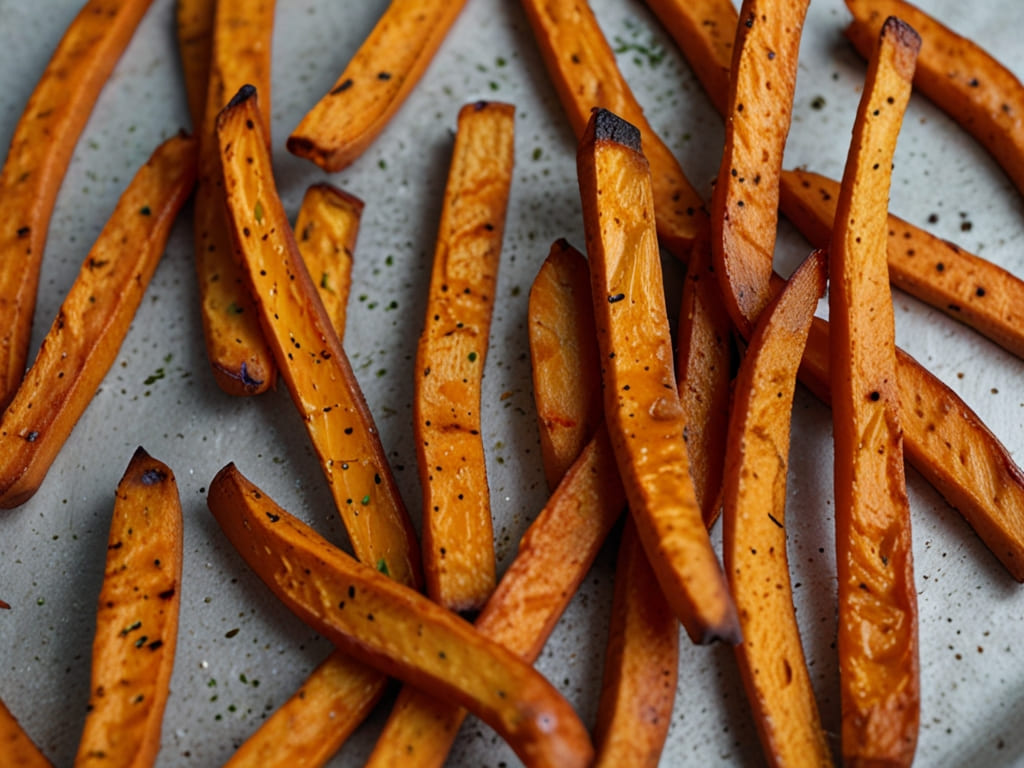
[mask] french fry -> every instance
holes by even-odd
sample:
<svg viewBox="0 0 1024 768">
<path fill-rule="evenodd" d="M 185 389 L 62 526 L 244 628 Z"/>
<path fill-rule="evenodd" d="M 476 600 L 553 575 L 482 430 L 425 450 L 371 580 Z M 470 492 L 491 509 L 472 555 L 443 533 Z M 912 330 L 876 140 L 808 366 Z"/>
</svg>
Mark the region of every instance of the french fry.
<svg viewBox="0 0 1024 768">
<path fill-rule="evenodd" d="M 212 480 L 207 503 L 227 537 L 262 580 L 301 619 L 352 656 L 431 694 L 467 707 L 496 730 L 527 764 L 563 768 L 588 765 L 593 755 L 589 737 L 572 708 L 543 677 L 515 655 L 486 638 L 448 610 L 368 566 L 360 564 L 273 503 L 265 494 L 248 481 L 230 464 Z"/>
<path fill-rule="evenodd" d="M 378 568 L 402 583 L 416 587 L 420 584 L 420 559 L 415 534 L 392 474 L 372 418 L 342 346 L 304 264 L 276 190 L 255 89 L 245 85 L 218 117 L 217 130 L 227 207 L 227 224 L 238 253 L 241 273 L 255 298 L 257 314 L 278 366 L 314 446 L 357 558 Z"/>
<path fill-rule="evenodd" d="M 830 250 L 831 383 L 835 453 L 836 540 L 838 583 L 838 644 L 842 709 L 842 751 L 847 765 L 910 765 L 914 757 L 920 714 L 920 691 L 917 628 L 917 600 L 913 574 L 909 503 L 906 493 L 892 302 L 886 263 L 887 206 L 893 158 L 921 41 L 915 30 L 899 19 L 887 19 L 870 59 L 838 201 Z"/>
<path fill-rule="evenodd" d="M 42 344 L 35 361 L 0 420 L 0 508 L 10 508 L 25 502 L 35 493 L 71 431 L 89 403 L 114 360 L 165 247 L 172 224 L 194 185 L 196 141 L 180 134 L 164 142 L 137 173 L 120 198 L 115 209 L 86 258 Z"/>
<path fill-rule="evenodd" d="M 217 0 L 206 103 L 197 135 L 200 141 L 199 175 L 194 204 L 195 259 L 200 295 L 200 309 L 207 352 L 215 379 L 222 390 L 234 396 L 261 394 L 276 383 L 276 369 L 271 351 L 262 335 L 256 309 L 235 261 L 225 218 L 217 141 L 214 135 L 217 115 L 239 88 L 247 84 L 254 85 L 263 96 L 267 116 L 263 117 L 263 134 L 269 146 L 270 136 L 269 112 L 271 40 L 276 0 Z"/>
<path fill-rule="evenodd" d="M 665 248 L 676 258 L 685 261 L 694 240 L 707 224 L 702 200 L 683 173 L 675 157 L 647 121 L 640 106 L 618 68 L 612 51 L 587 3 L 574 0 L 521 0 L 548 72 L 577 139 L 583 136 L 593 109 L 604 108 L 636 126 L 642 133 L 644 152 L 651 163 L 658 236 Z"/>
<path fill-rule="evenodd" d="M 479 102 L 461 108 L 439 227 L 423 330 L 418 343 L 414 382 L 413 425 L 423 499 L 423 560 L 427 593 L 439 603 L 455 611 L 480 610 L 494 588 L 496 580 L 492 521 L 481 428 L 481 389 L 514 159 L 514 107 L 508 104 Z"/>
<path fill-rule="evenodd" d="M 595 317 L 602 360 L 606 420 L 632 513 L 645 548 L 668 600 L 694 642 L 709 642 L 715 639 L 739 642 L 738 621 L 721 568 L 710 545 L 694 493 L 684 442 L 685 419 L 677 393 L 654 222 L 655 216 L 647 161 L 640 150 L 640 135 L 636 128 L 606 110 L 596 110 L 578 150 L 577 164 L 591 274 Z"/>
<path fill-rule="evenodd" d="M 893 285 L 911 294 L 951 317 L 964 323 L 1019 357 L 1024 357 L 1024 281 L 996 265 L 889 214 L 888 220 L 888 259 L 889 277 Z M 781 189 L 781 206 L 787 216 L 815 247 L 825 247 L 830 239 L 839 186 L 836 182 L 806 170 L 784 171 Z"/>
<path fill-rule="evenodd" d="M 295 230 L 298 247 L 309 273 L 316 283 L 320 297 L 339 339 L 343 339 L 351 281 L 352 260 L 361 216 L 364 205 L 362 200 L 327 183 L 316 183 L 307 188 L 296 221 Z"/>
<path fill-rule="evenodd" d="M 68 27 L 35 88 L 14 131 L 5 164 L 0 172 L 0 207 L 4 212 L 0 233 L 0 317 L 4 317 L 0 338 L 0 409 L 6 408 L 25 374 L 39 275 L 49 223 L 57 194 L 78 139 L 99 94 L 152 0 L 89 0 Z"/>
<path fill-rule="evenodd" d="M 161 726 L 175 657 L 183 556 L 183 531 L 181 507 L 176 482 L 170 469 L 138 448 L 118 486 L 109 536 L 104 581 L 99 595 L 95 636 L 93 646 L 89 707 L 75 762 L 76 768 L 111 765 L 141 767 L 153 764 L 159 751 Z"/>
<path fill-rule="evenodd" d="M 726 458 L 723 525 L 723 550 L 725 567 L 739 614 L 744 640 L 735 650 L 742 679 L 753 712 L 766 763 L 773 766 L 804 765 L 826 766 L 832 764 L 803 651 L 794 609 L 786 541 L 785 514 L 791 412 L 799 364 L 818 300 L 826 290 L 825 253 L 815 252 L 797 271 L 760 317 L 737 376 Z"/>
<path fill-rule="evenodd" d="M 340 171 L 354 161 L 381 132 L 418 82 L 465 4 L 465 0 L 392 0 L 384 14 L 356 53 L 332 88 L 306 115 L 288 138 L 287 149 L 294 154 L 310 160 L 329 172 Z"/>
<path fill-rule="evenodd" d="M 944 111 L 989 151 L 1020 191 L 1024 194 L 1024 125 L 1019 117 L 1024 113 L 1024 86 L 1018 78 L 980 46 L 956 33 L 913 5 L 901 0 L 845 0 L 855 18 L 846 31 L 847 36 L 862 55 L 869 55 L 882 23 L 889 16 L 899 16 L 918 31 L 923 40 L 913 85 Z"/>
<path fill-rule="evenodd" d="M 737 25 L 725 120 L 725 145 L 711 204 L 712 254 L 726 306 L 735 325 L 748 337 L 757 318 L 770 299 L 770 285 L 778 215 L 779 178 L 785 144 L 790 125 L 800 39 L 808 0 L 744 0 L 740 13 L 741 23 Z"/>
<path fill-rule="evenodd" d="M 39 749 L 24 730 L 2 700 L 0 700 L 0 754 L 3 754 L 7 765 L 17 768 L 52 768 L 52 764 Z"/>
<path fill-rule="evenodd" d="M 203 124 L 210 75 L 216 7 L 216 0 L 177 0 L 175 8 L 176 14 L 176 33 L 191 121 L 194 130 Z"/>
</svg>

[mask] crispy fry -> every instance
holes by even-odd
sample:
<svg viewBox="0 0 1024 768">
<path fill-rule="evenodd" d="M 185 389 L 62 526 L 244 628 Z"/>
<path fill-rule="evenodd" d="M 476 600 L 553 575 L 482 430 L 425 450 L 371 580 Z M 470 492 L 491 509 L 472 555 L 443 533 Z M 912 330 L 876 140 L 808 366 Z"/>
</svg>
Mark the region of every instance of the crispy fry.
<svg viewBox="0 0 1024 768">
<path fill-rule="evenodd" d="M 799 635 L 786 550 L 785 509 L 791 411 L 798 367 L 817 303 L 825 289 L 825 253 L 816 251 L 797 271 L 760 317 L 737 378 L 726 460 L 723 526 L 723 548 L 725 567 L 741 621 L 744 642 L 736 647 L 736 656 L 767 763 L 774 766 L 833 764 L 822 727 Z"/>
<path fill-rule="evenodd" d="M 1020 191 L 1024 193 L 1024 107 L 1024 86 L 1016 76 L 977 44 L 959 35 L 916 7 L 901 0 L 845 0 L 855 18 L 846 31 L 848 37 L 865 58 L 870 53 L 882 23 L 889 16 L 898 16 L 918 31 L 923 41 L 913 85 L 944 111 L 989 151 Z"/>
<path fill-rule="evenodd" d="M 215 380 L 225 392 L 237 396 L 254 395 L 265 391 L 276 383 L 276 370 L 272 354 L 262 334 L 256 309 L 233 257 L 232 245 L 225 220 L 218 148 L 214 132 L 218 113 L 239 88 L 248 83 L 258 89 L 264 102 L 263 133 L 269 147 L 270 135 L 269 111 L 271 38 L 276 0 L 218 0 L 215 19 L 213 49 L 205 110 L 198 135 L 200 142 L 199 174 L 194 207 L 195 260 L 200 291 L 200 308 L 206 345 Z"/>
<path fill-rule="evenodd" d="M 210 74 L 216 6 L 216 0 L 176 0 L 176 27 L 178 47 L 183 72 L 191 122 L 194 129 L 202 125 L 205 111 Z"/>
<path fill-rule="evenodd" d="M 183 552 L 182 514 L 177 486 L 171 469 L 138 448 L 117 488 L 107 550 L 105 577 L 98 601 L 97 624 L 93 647 L 89 709 L 74 766 L 118 766 L 138 768 L 154 764 L 160 745 L 160 733 L 174 660 L 177 634 Z"/>
<path fill-rule="evenodd" d="M 565 768 L 588 765 L 593 753 L 588 736 L 572 708 L 542 676 L 513 654 L 489 640 L 451 612 L 366 565 L 358 563 L 272 502 L 230 465 L 220 471 L 209 487 L 208 505 L 227 536 L 257 574 L 297 616 L 355 658 L 438 696 L 465 706 L 498 731 L 525 762 L 532 765 Z"/>
<path fill-rule="evenodd" d="M 257 312 L 268 342 L 315 448 L 358 559 L 375 566 L 402 583 L 419 586 L 420 559 L 415 534 L 396 485 L 370 413 L 344 351 L 303 262 L 276 190 L 255 89 L 245 86 L 231 101 L 218 118 L 217 135 L 221 148 L 223 179 L 228 209 L 227 222 L 239 256 L 243 276 L 257 300 Z"/>
<path fill-rule="evenodd" d="M 712 253 L 726 305 L 733 322 L 748 337 L 758 316 L 771 297 L 770 285 L 778 215 L 779 180 L 784 147 L 790 124 L 800 38 L 808 0 L 744 0 L 736 33 L 725 120 L 725 146 L 711 203 Z"/>
<path fill-rule="evenodd" d="M 346 322 L 347 305 L 351 284 L 352 260 L 361 216 L 364 205 L 362 200 L 327 183 L 316 183 L 307 188 L 296 221 L 295 230 L 298 247 L 308 272 L 317 284 L 318 292 L 339 339 L 343 339 Z"/>
<path fill-rule="evenodd" d="M 384 14 L 331 89 L 304 117 L 286 141 L 288 150 L 315 163 L 328 172 L 340 171 L 358 158 L 380 133 L 418 82 L 465 4 L 465 0 L 392 0 Z"/>
<path fill-rule="evenodd" d="M 481 390 L 514 157 L 514 106 L 506 104 L 479 102 L 461 108 L 441 217 L 424 324 L 417 350 L 413 421 L 423 502 L 423 560 L 427 592 L 431 598 L 454 611 L 479 610 L 496 585 L 493 532 L 480 419 Z"/>
<path fill-rule="evenodd" d="M 596 768 L 617 768 L 621 766 L 656 768 L 668 733 L 677 686 L 679 631 L 675 617 L 662 592 L 638 537 L 633 519 L 627 516 L 617 561 L 612 612 L 601 693 L 595 728 Z"/>
<path fill-rule="evenodd" d="M 842 704 L 842 751 L 848 765 L 910 765 L 915 751 L 920 713 L 920 691 L 917 632 L 917 603 L 913 574 L 909 508 L 906 492 L 895 351 L 893 310 L 886 265 L 887 208 L 893 155 L 906 106 L 909 100 L 915 61 L 921 42 L 914 29 L 892 17 L 884 24 L 869 65 L 838 201 L 830 252 L 830 293 L 832 395 L 835 454 L 836 538 L 839 605 L 838 645 Z"/>
<path fill-rule="evenodd" d="M 662 588 L 694 643 L 722 639 L 735 643 L 740 640 L 737 620 L 725 579 L 708 539 L 694 493 L 683 440 L 685 422 L 676 387 L 658 251 L 653 226 L 655 216 L 646 158 L 640 151 L 640 134 L 634 127 L 605 110 L 596 110 L 578 151 L 577 162 L 592 283 L 592 291 L 603 370 L 606 421 L 633 516 Z"/>
<path fill-rule="evenodd" d="M 190 193 L 195 179 L 195 140 L 180 134 L 164 142 L 136 174 L 86 258 L 57 315 L 30 370 L 0 421 L 0 508 L 11 508 L 24 502 L 36 492 L 56 456 L 112 364 L 160 258 L 176 215 Z"/>
<path fill-rule="evenodd" d="M 52 765 L 30 738 L 1 699 L 0 702 L 0 754 L 4 755 L 5 763 L 13 768 L 52 768 Z"/>
<path fill-rule="evenodd" d="M 592 435 L 602 420 L 602 405 L 599 367 L 587 262 L 582 254 L 563 239 L 553 244 L 531 287 L 528 308 L 529 337 L 534 399 L 536 405 L 542 454 L 548 486 L 553 490 L 578 456 L 581 447 Z"/>
<path fill-rule="evenodd" d="M 4 212 L 0 235 L 0 317 L 4 317 L 0 340 L 0 409 L 6 408 L 25 373 L 40 270 L 53 206 L 79 136 L 103 86 L 152 0 L 89 0 L 68 27 L 18 121 L 0 177 L 0 209 Z"/>
<path fill-rule="evenodd" d="M 964 323 L 1019 357 L 1024 357 L 1024 281 L 1007 271 L 890 214 L 888 218 L 888 259 L 889 277 L 893 285 L 913 295 L 951 317 Z M 781 190 L 781 206 L 786 215 L 815 247 L 825 247 L 829 241 L 839 188 L 837 182 L 807 171 L 784 171 Z"/>
<path fill-rule="evenodd" d="M 685 261 L 694 240 L 707 225 L 702 200 L 685 176 L 671 151 L 661 140 L 643 115 L 643 111 L 617 67 L 614 55 L 588 4 L 577 0 L 521 0 L 541 51 L 547 70 L 577 138 L 582 138 L 593 108 L 605 108 L 639 128 L 643 137 L 643 150 L 651 163 L 658 236 L 664 247 L 678 259 Z"/>
</svg>

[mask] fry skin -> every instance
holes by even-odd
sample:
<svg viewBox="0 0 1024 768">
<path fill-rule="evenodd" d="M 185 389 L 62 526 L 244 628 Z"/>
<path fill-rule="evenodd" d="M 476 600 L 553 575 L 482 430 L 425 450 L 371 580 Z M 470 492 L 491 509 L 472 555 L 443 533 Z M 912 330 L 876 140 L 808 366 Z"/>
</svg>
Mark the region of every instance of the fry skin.
<svg viewBox="0 0 1024 768">
<path fill-rule="evenodd" d="M 174 660 L 181 593 L 183 534 L 181 507 L 174 475 L 169 468 L 138 448 L 118 486 L 108 543 L 105 576 L 98 602 L 97 625 L 93 648 L 89 708 L 75 763 L 76 768 L 87 766 L 123 766 L 137 768 L 153 765 L 160 747 L 160 733 Z"/>
<path fill-rule="evenodd" d="M 482 381 L 514 161 L 514 107 L 508 104 L 479 102 L 461 108 L 442 210 L 423 329 L 418 343 L 414 380 L 413 425 L 423 499 L 423 558 L 427 595 L 454 611 L 480 610 L 495 586 L 494 541 L 480 417 Z"/>
<path fill-rule="evenodd" d="M 52 768 L 52 764 L 32 741 L 2 700 L 0 700 L 0 754 L 4 755 L 8 765 L 12 768 Z"/>
<path fill-rule="evenodd" d="M 27 501 L 40 486 L 54 459 L 92 398 L 114 360 L 164 250 L 169 233 L 178 212 L 193 188 L 196 170 L 194 139 L 180 134 L 162 143 L 128 185 L 84 262 L 40 348 L 37 357 L 0 420 L 0 508 L 11 508 Z"/>
<path fill-rule="evenodd" d="M 606 110 L 596 110 L 578 151 L 577 164 L 591 274 L 594 311 L 603 370 L 606 421 L 629 502 L 640 536 L 665 595 L 693 641 L 704 643 L 717 639 L 738 643 L 740 638 L 737 619 L 724 577 L 705 530 L 691 480 L 683 437 L 685 424 L 674 375 L 659 256 L 653 225 L 655 217 L 647 162 L 640 150 L 640 135 L 635 128 Z"/>
<path fill-rule="evenodd" d="M 734 649 L 767 764 L 774 766 L 831 766 L 832 760 L 819 715 L 801 643 L 793 602 L 785 528 L 786 484 L 791 413 L 797 373 L 818 299 L 825 293 L 825 253 L 816 251 L 794 274 L 759 319 L 737 376 L 726 457 L 723 526 L 723 557 L 745 640 Z"/>
<path fill-rule="evenodd" d="M 0 226 L 0 317 L 4 318 L 0 339 L 0 409 L 6 408 L 25 374 L 39 275 L 51 213 L 77 140 L 106 81 L 152 0 L 89 0 L 67 29 L 33 92 L 14 131 L 4 166 L 0 174 L 0 210 L 5 211 Z"/>
<path fill-rule="evenodd" d="M 496 730 L 527 764 L 560 768 L 588 765 L 593 755 L 589 737 L 572 708 L 543 677 L 516 656 L 474 630 L 471 625 L 425 597 L 346 555 L 278 506 L 230 464 L 212 480 L 207 503 L 226 536 L 262 580 L 301 619 L 353 657 L 425 691 L 467 707 Z"/>
<path fill-rule="evenodd" d="M 255 89 L 244 86 L 219 115 L 217 130 L 228 213 L 226 217 L 243 276 L 255 300 L 258 317 L 282 375 L 309 434 L 358 559 L 375 566 L 402 583 L 418 587 L 420 580 L 419 546 L 370 413 L 341 344 L 303 262 L 275 186 Z"/>
<path fill-rule="evenodd" d="M 838 642 L 842 712 L 842 752 L 847 766 L 912 764 L 920 716 L 920 691 L 917 628 L 917 602 L 913 573 L 909 505 L 906 493 L 892 302 L 886 263 L 887 209 L 893 155 L 910 92 L 915 62 L 921 41 L 914 29 L 892 17 L 884 24 L 869 64 L 838 201 L 830 251 L 830 294 L 832 398 L 835 455 L 836 537 L 839 615 Z"/>
<path fill-rule="evenodd" d="M 328 172 L 340 171 L 358 158 L 381 132 L 418 82 L 465 4 L 465 0 L 392 0 L 384 14 L 347 66 L 330 91 L 306 114 L 287 140 L 287 149 L 294 154 L 312 161 Z"/>
</svg>

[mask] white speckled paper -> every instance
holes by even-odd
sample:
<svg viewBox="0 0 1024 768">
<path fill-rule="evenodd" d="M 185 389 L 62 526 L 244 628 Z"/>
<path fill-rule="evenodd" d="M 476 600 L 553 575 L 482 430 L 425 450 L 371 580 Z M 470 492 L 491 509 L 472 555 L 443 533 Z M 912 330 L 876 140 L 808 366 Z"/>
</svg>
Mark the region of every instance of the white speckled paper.
<svg viewBox="0 0 1024 768">
<path fill-rule="evenodd" d="M 177 475 L 186 519 L 186 557 L 178 657 L 165 721 L 160 766 L 217 766 L 329 651 L 326 643 L 283 608 L 226 544 L 205 506 L 205 488 L 219 467 L 232 460 L 279 502 L 340 543 L 343 535 L 315 458 L 285 391 L 243 401 L 223 395 L 212 382 L 202 345 L 187 207 L 117 361 L 35 497 L 19 509 L 0 513 L 0 598 L 12 606 L 0 614 L 0 695 L 56 766 L 71 764 L 84 717 L 94 616 L 115 486 L 138 444 L 170 465 Z M 367 201 L 357 250 L 346 346 L 375 416 L 405 499 L 417 518 L 420 501 L 411 436 L 411 370 L 457 109 L 468 100 L 499 99 L 517 104 L 517 159 L 485 382 L 484 425 L 500 562 L 507 566 L 519 537 L 546 499 L 529 383 L 525 318 L 528 287 L 552 240 L 564 236 L 582 245 L 572 138 L 517 2 L 471 0 L 415 93 L 366 156 L 330 180 Z M 1020 691 L 1024 689 L 1024 594 L 943 499 L 912 470 L 909 474 L 920 607 L 923 704 L 918 766 L 1024 765 Z M 33 342 L 37 347 L 85 255 L 127 181 L 159 141 L 188 123 L 170 0 L 156 0 L 104 92 L 78 145 L 53 216 L 45 258 Z M 898 214 L 1001 265 L 1024 274 L 1021 197 L 986 153 L 932 105 L 914 97 L 897 152 L 891 207 Z M 838 730 L 829 411 L 802 390 L 795 403 L 788 523 L 797 607 L 825 726 L 834 737 Z M 285 207 L 294 214 L 306 185 L 325 174 L 284 151 L 284 137 L 335 78 L 384 7 L 385 1 L 278 0 L 272 99 L 275 159 Z M 644 6 L 634 0 L 594 0 L 595 10 L 651 120 L 705 193 L 717 169 L 723 130 L 692 73 Z M 1024 364 L 987 341 L 903 294 L 895 295 L 898 341 L 963 396 L 1021 461 L 1024 457 Z M 840 35 L 849 15 L 839 0 L 814 0 L 807 20 L 787 163 L 839 176 L 865 66 Z M 692 647 L 684 642 L 677 699 L 663 765 L 759 765 L 763 760 L 729 649 Z M 537 663 L 592 725 L 596 709 L 614 551 L 608 546 Z M 6 148 L 21 110 L 77 5 L 73 0 L 0 0 L 0 146 Z M 922 6 L 991 49 L 1009 68 L 1024 74 L 1018 3 L 1000 0 L 974 6 L 952 0 L 930 0 Z M 491 730 L 470 719 L 459 738 L 450 764 L 494 767 L 519 763 Z M 361 765 L 386 714 L 385 706 L 348 743 L 331 765 Z M 784 225 L 776 258 L 785 272 L 804 256 L 808 245 Z"/>
</svg>

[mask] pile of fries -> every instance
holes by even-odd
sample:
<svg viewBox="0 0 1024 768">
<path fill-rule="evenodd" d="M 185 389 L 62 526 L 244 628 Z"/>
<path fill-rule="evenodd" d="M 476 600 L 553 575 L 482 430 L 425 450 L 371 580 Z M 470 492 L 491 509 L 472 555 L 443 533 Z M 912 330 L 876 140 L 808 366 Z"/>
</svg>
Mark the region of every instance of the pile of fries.
<svg viewBox="0 0 1024 768">
<path fill-rule="evenodd" d="M 49 22 L 53 53 L 34 90 L 12 95 L 8 157 L 0 175 L 0 408 L 0 659 L 0 765 L 460 765 L 601 766 L 729 763 L 925 765 L 1024 756 L 1011 716 L 1022 676 L 1013 661 L 1024 577 L 1024 473 L 1015 462 L 1021 423 L 1012 385 L 1024 348 L 1024 282 L 1006 247 L 1024 186 L 1024 85 L 991 52 L 953 31 L 963 13 L 893 0 L 744 0 L 649 0 L 645 3 L 395 1 L 356 12 L 316 5 L 302 22 L 274 0 L 94 0 Z M 148 112 L 136 74 L 147 43 L 168 96 Z M 973 194 L 951 192 L 945 146 L 961 151 Z M 305 56 L 303 84 L 278 92 Z M 84 148 L 107 153 L 97 173 Z"/>
</svg>

